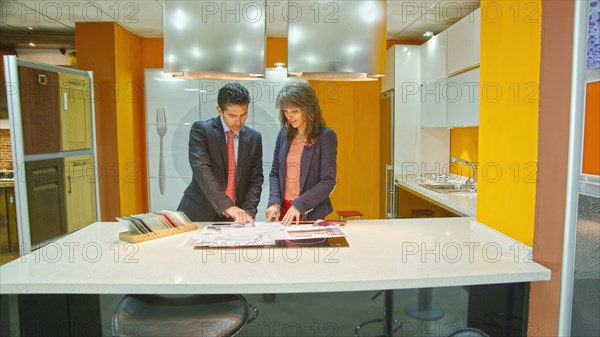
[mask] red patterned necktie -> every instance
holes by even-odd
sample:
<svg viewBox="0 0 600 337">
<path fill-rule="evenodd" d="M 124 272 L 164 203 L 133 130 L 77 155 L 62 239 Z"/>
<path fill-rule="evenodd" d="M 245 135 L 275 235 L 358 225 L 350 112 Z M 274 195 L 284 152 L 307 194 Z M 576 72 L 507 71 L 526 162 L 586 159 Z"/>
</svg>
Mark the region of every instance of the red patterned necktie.
<svg viewBox="0 0 600 337">
<path fill-rule="evenodd" d="M 234 132 L 231 130 L 227 131 L 228 139 L 227 143 L 228 155 L 228 167 L 227 171 L 228 173 L 227 186 L 225 192 L 228 197 L 235 203 L 235 173 L 236 167 L 234 145 Z"/>
</svg>

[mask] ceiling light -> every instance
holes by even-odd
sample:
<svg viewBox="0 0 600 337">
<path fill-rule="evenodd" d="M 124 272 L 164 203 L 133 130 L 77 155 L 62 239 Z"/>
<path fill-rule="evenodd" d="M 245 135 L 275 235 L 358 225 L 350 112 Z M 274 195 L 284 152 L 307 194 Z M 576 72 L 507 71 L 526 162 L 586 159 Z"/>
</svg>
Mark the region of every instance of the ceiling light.
<svg viewBox="0 0 600 337">
<path fill-rule="evenodd" d="M 30 30 L 34 30 L 34 28 L 30 26 L 26 27 Z"/>
<path fill-rule="evenodd" d="M 35 47 L 36 46 L 35 43 L 31 42 L 30 41 L 29 46 Z"/>
<path fill-rule="evenodd" d="M 425 31 L 427 32 L 423 33 L 423 36 L 426 37 L 433 37 L 434 35 L 435 34 L 431 31 Z"/>
</svg>

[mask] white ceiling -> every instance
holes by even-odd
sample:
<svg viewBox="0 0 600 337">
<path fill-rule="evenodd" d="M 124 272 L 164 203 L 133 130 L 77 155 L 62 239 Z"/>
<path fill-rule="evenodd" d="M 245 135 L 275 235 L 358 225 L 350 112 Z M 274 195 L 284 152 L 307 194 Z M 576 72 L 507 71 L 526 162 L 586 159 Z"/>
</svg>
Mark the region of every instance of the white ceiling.
<svg viewBox="0 0 600 337">
<path fill-rule="evenodd" d="M 2 0 L 0 6 L 0 32 L 2 36 L 32 34 L 74 34 L 75 22 L 92 22 L 115 21 L 140 38 L 159 38 L 163 36 L 163 12 L 164 0 L 127 1 L 105 0 L 78 1 L 68 0 L 58 1 L 24 0 L 20 1 Z M 426 31 L 438 33 L 479 7 L 479 1 L 445 0 L 432 1 L 428 0 L 387 0 L 387 38 L 397 40 L 411 40 L 420 41 L 427 40 L 421 35 Z M 267 0 L 267 37 L 285 37 L 287 33 L 287 24 L 283 14 L 286 1 L 276 0 Z M 233 0 L 212 2 L 220 6 L 230 4 Z M 327 15 L 326 7 L 322 7 L 322 15 Z M 308 0 L 289 0 L 291 1 L 310 1 Z"/>
</svg>

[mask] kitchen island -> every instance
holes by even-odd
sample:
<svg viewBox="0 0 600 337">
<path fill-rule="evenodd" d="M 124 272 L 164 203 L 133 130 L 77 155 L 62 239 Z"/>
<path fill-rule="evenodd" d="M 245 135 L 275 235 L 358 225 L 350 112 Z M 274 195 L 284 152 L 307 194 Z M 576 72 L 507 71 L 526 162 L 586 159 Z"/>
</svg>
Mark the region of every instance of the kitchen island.
<svg viewBox="0 0 600 337">
<path fill-rule="evenodd" d="M 469 218 L 429 218 L 419 219 L 349 221 L 346 226 L 348 247 L 292 248 L 206 249 L 197 250 L 183 246 L 190 235 L 199 234 L 195 231 L 131 245 L 118 240 L 118 233 L 125 229 L 118 223 L 100 221 L 23 256 L 19 259 L 0 267 L 0 295 L 34 294 L 84 294 L 70 296 L 86 296 L 85 294 L 236 294 L 340 292 L 456 286 L 489 287 L 518 285 L 527 290 L 530 282 L 549 280 L 550 270 L 532 261 L 531 248 Z M 515 295 L 515 302 L 526 306 L 528 294 Z M 485 287 L 486 296 L 477 296 L 478 300 L 487 302 L 491 292 Z M 527 323 L 526 317 L 518 316 L 518 321 Z M 206 224 L 200 223 L 200 229 Z"/>
</svg>

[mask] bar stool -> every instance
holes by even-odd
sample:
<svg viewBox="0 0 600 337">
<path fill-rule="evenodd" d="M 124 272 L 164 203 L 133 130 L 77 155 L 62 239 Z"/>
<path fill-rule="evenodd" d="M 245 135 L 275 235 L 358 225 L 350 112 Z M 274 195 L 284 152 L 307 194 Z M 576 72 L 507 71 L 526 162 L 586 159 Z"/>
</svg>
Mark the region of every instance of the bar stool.
<svg viewBox="0 0 600 337">
<path fill-rule="evenodd" d="M 430 209 L 411 209 L 411 216 L 412 218 L 427 217 L 433 217 L 434 212 Z"/>
<path fill-rule="evenodd" d="M 139 295 L 125 295 L 116 308 L 112 323 L 112 333 L 113 337 L 150 336 L 198 336 L 221 337 L 237 335 L 247 323 L 253 321 L 258 315 L 258 308 L 248 303 L 241 295 L 199 295 L 183 296 Z M 249 318 L 251 311 L 254 315 Z"/>
<path fill-rule="evenodd" d="M 480 330 L 473 328 L 465 328 L 456 331 L 447 336 L 448 337 L 489 337 L 489 335 Z"/>
<path fill-rule="evenodd" d="M 338 215 L 338 219 L 340 220 L 344 220 L 349 217 L 352 217 L 358 220 L 361 220 L 363 215 L 363 213 L 357 210 L 339 210 L 341 211 L 336 211 Z"/>
<path fill-rule="evenodd" d="M 383 318 L 370 320 L 362 323 L 356 326 L 355 331 L 355 337 L 360 337 L 359 333 L 361 329 L 366 326 L 378 323 L 382 324 L 383 328 L 383 335 L 379 335 L 382 337 L 391 337 L 395 331 L 401 328 L 401 321 L 392 318 L 393 310 L 393 290 L 384 290 L 379 292 L 372 297 L 372 301 L 382 293 L 384 293 L 384 309 Z"/>
</svg>

